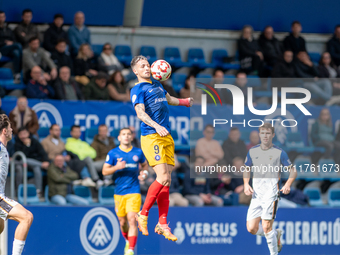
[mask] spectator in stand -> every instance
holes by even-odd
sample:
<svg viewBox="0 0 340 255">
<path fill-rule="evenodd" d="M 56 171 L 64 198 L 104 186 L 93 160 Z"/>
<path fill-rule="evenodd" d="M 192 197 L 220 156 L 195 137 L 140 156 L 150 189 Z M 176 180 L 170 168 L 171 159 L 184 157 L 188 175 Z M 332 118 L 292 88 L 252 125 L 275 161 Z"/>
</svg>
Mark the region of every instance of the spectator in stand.
<svg viewBox="0 0 340 255">
<path fill-rule="evenodd" d="M 266 26 L 264 30 L 261 34 L 258 40 L 258 43 L 260 47 L 263 54 L 264 60 L 268 66 L 273 67 L 282 57 L 283 49 L 282 51 L 282 46 L 280 42 L 274 35 L 273 27 L 271 26 Z"/>
<path fill-rule="evenodd" d="M 296 56 L 299 52 L 304 51 L 302 52 L 307 52 L 306 48 L 306 44 L 304 38 L 302 37 L 301 36 L 302 27 L 300 22 L 298 21 L 294 21 L 291 26 L 291 30 L 292 32 L 287 36 L 285 38 L 283 42 L 285 50 L 288 50 L 293 52 L 294 56 Z"/>
<path fill-rule="evenodd" d="M 96 66 L 94 62 L 94 54 L 92 50 L 91 49 L 89 44 L 82 44 L 79 49 L 77 57 L 75 60 L 74 65 L 74 71 L 76 76 L 85 76 L 89 77 L 89 78 L 97 75 L 99 73 L 95 70 Z"/>
<path fill-rule="evenodd" d="M 340 67 L 340 25 L 336 25 L 333 36 L 327 43 L 327 50 L 330 54 L 336 66 Z"/>
<path fill-rule="evenodd" d="M 202 94 L 200 89 L 195 88 L 196 80 L 194 75 L 190 75 L 186 78 L 184 87 L 180 90 L 179 94 L 180 98 L 182 98 L 193 97 L 195 103 L 199 103 L 201 100 L 201 94 Z"/>
<path fill-rule="evenodd" d="M 245 102 L 243 103 L 247 104 L 247 82 L 248 84 L 247 74 L 245 72 L 241 71 L 239 71 L 236 75 L 235 85 L 239 88 L 240 88 L 243 93 L 245 97 Z M 230 101 L 233 101 L 233 97 L 232 100 Z"/>
<path fill-rule="evenodd" d="M 195 153 L 196 157 L 201 156 L 204 160 L 205 166 L 213 166 L 217 164 L 221 159 L 223 159 L 224 154 L 221 146 L 218 141 L 213 139 L 215 133 L 215 129 L 212 125 L 208 124 L 209 125 L 206 125 L 203 132 L 204 136 L 197 141 L 195 149 Z"/>
<path fill-rule="evenodd" d="M 251 143 L 247 144 L 246 149 L 247 147 L 247 151 L 254 146 L 258 145 L 260 143 L 259 132 L 257 130 L 253 130 L 250 134 L 249 136 L 250 142 Z"/>
<path fill-rule="evenodd" d="M 108 88 L 106 84 L 107 84 L 107 80 L 108 78 L 106 73 L 100 72 L 99 72 L 97 76 L 91 80 L 89 84 L 86 85 L 83 89 L 83 94 L 86 100 L 110 100 L 110 97 Z"/>
<path fill-rule="evenodd" d="M 332 85 L 330 81 L 326 79 L 318 79 L 319 75 L 318 70 L 310 59 L 308 54 L 305 52 L 300 52 L 297 54 L 297 58 L 294 63 L 295 72 L 298 78 L 309 78 L 304 83 L 304 87 L 308 89 L 311 93 L 317 95 L 319 98 L 318 103 L 323 104 L 331 98 L 332 94 Z"/>
<path fill-rule="evenodd" d="M 275 64 L 271 74 L 272 78 L 291 78 L 295 77 L 295 72 L 293 62 L 293 52 L 289 50 L 286 50 L 283 54 L 283 60 L 279 61 Z"/>
<path fill-rule="evenodd" d="M 71 52 L 73 56 L 76 56 L 80 47 L 82 44 L 86 44 L 90 45 L 91 44 L 90 33 L 89 29 L 84 25 L 85 20 L 85 16 L 83 12 L 80 11 L 75 14 L 74 19 L 74 24 L 70 27 L 68 31 L 68 35 L 70 43 L 71 48 Z"/>
<path fill-rule="evenodd" d="M 98 126 L 98 134 L 94 136 L 93 143 L 92 141 L 91 147 L 95 149 L 96 153 L 96 157 L 94 159 L 94 166 L 97 171 L 98 172 L 102 172 L 102 169 L 104 164 L 106 160 L 106 157 L 109 151 L 116 147 L 113 137 L 108 136 L 108 127 L 104 124 Z"/>
<path fill-rule="evenodd" d="M 17 43 L 16 44 L 15 37 L 13 31 L 9 28 L 7 23 L 4 21 L 6 21 L 6 17 L 5 12 L 1 11 L 0 11 L 0 53 L 4 56 L 12 58 L 13 67 L 14 71 L 14 83 L 20 83 L 21 76 L 20 74 L 21 70 L 22 48 L 21 44 Z"/>
<path fill-rule="evenodd" d="M 108 83 L 107 89 L 111 98 L 116 101 L 122 101 L 126 102 L 130 101 L 130 92 L 128 87 L 128 83 L 126 83 L 124 78 L 121 72 L 119 71 L 115 71 L 110 77 Z"/>
<path fill-rule="evenodd" d="M 232 163 L 234 158 L 237 157 L 245 158 L 247 154 L 247 148 L 243 140 L 240 139 L 241 135 L 241 134 L 238 128 L 234 127 L 233 126 L 230 130 L 228 138 L 223 144 L 222 146 L 224 153 L 224 158 L 228 165 Z"/>
<path fill-rule="evenodd" d="M 181 165 L 177 158 L 176 153 L 175 155 L 175 165 L 171 173 L 171 182 L 169 192 L 170 193 L 169 198 L 169 206 L 175 206 L 186 207 L 189 205 L 189 201 L 180 193 L 180 187 L 179 180 L 177 175 L 177 171 Z"/>
<path fill-rule="evenodd" d="M 27 166 L 29 171 L 33 170 L 34 174 L 35 184 L 37 191 L 38 196 L 41 198 L 42 196 L 42 169 L 47 169 L 49 166 L 49 160 L 47 155 L 42 146 L 37 139 L 33 138 L 26 127 L 21 127 L 18 131 L 18 135 L 15 142 L 15 151 L 20 151 L 24 153 L 27 159 Z M 22 183 L 23 173 L 23 167 L 22 162 L 15 164 L 16 170 L 16 186 L 18 187 L 19 184 Z"/>
<path fill-rule="evenodd" d="M 324 147 L 326 151 L 322 156 L 327 159 L 332 158 L 332 153 L 334 154 L 333 158 L 336 164 L 340 164 L 340 142 L 336 141 L 334 133 L 332 120 L 331 115 L 328 108 L 323 108 L 320 113 L 319 117 L 316 121 L 312 126 L 311 134 L 311 138 L 314 146 L 320 147 Z"/>
<path fill-rule="evenodd" d="M 32 37 L 37 37 L 38 39 L 40 35 L 37 26 L 31 23 L 33 16 L 33 11 L 29 9 L 24 9 L 22 13 L 22 22 L 18 24 L 14 31 L 17 41 L 21 43 L 22 47 L 25 48 L 27 47 L 29 42 Z"/>
<path fill-rule="evenodd" d="M 43 72 L 39 66 L 36 66 L 31 69 L 31 75 L 32 79 L 28 82 L 26 90 L 26 94 L 28 98 L 46 99 L 50 98 L 50 99 L 54 98 L 54 94 L 55 94 L 54 90 L 48 83 L 43 74 Z"/>
<path fill-rule="evenodd" d="M 195 171 L 195 174 L 192 173 L 193 176 L 190 175 L 190 168 L 185 173 L 184 181 L 184 185 L 183 193 L 186 199 L 194 206 L 202 206 L 206 205 L 219 206 L 223 206 L 223 200 L 219 197 L 211 194 L 210 185 L 210 179 L 205 177 L 201 171 Z M 210 165 L 206 163 L 204 158 L 200 156 L 196 156 L 195 166 L 203 166 Z"/>
<path fill-rule="evenodd" d="M 28 78 L 32 68 L 36 66 L 40 66 L 44 71 L 44 76 L 47 81 L 54 80 L 57 76 L 57 71 L 56 66 L 51 58 L 49 53 L 41 47 L 40 46 L 40 41 L 38 37 L 31 37 L 29 41 L 29 47 L 23 51 L 23 72 L 26 79 Z"/>
<path fill-rule="evenodd" d="M 64 66 L 60 68 L 59 72 L 59 76 L 54 83 L 55 95 L 55 99 L 66 100 L 83 100 L 84 98 L 81 90 L 78 83 L 71 77 L 71 72 L 69 67 L 65 66 Z"/>
<path fill-rule="evenodd" d="M 58 72 L 61 67 L 66 66 L 70 68 L 72 74 L 73 70 L 73 63 L 71 57 L 65 52 L 67 47 L 66 40 L 64 39 L 59 39 L 59 40 L 56 44 L 55 48 L 51 55 L 51 58 L 54 62 L 58 69 Z"/>
<path fill-rule="evenodd" d="M 79 125 L 73 125 L 71 128 L 71 138 L 67 138 L 65 149 L 75 154 L 79 157 L 79 159 L 84 161 L 90 173 L 92 178 L 96 183 L 98 188 L 104 184 L 104 182 L 100 179 L 96 170 L 94 166 L 93 160 L 96 156 L 96 152 L 94 148 L 92 148 L 89 144 L 84 141 L 80 140 L 81 134 L 81 130 Z"/>
<path fill-rule="evenodd" d="M 49 194 L 48 194 L 50 198 L 52 203 L 59 205 L 66 205 L 68 202 L 75 205 L 88 205 L 89 203 L 87 200 L 77 195 L 71 194 L 72 181 L 78 180 L 78 176 L 77 172 L 73 171 L 69 166 L 65 166 L 64 156 L 60 155 L 57 155 L 52 163 L 49 167 L 47 173 L 47 182 L 49 186 Z"/>
<path fill-rule="evenodd" d="M 141 148 L 141 145 L 139 140 L 136 136 L 136 131 L 134 126 L 129 126 L 130 131 L 131 129 L 132 137 L 132 142 L 131 142 L 133 147 L 140 148 Z"/>
<path fill-rule="evenodd" d="M 124 67 L 119 61 L 115 55 L 113 54 L 112 47 L 110 43 L 105 43 L 103 47 L 103 50 L 98 58 L 98 70 L 101 71 L 105 72 L 110 75 L 118 71 L 122 71 Z"/>
<path fill-rule="evenodd" d="M 220 69 L 215 69 L 213 72 L 213 78 L 210 84 L 213 88 L 215 85 L 216 84 L 224 84 L 224 72 Z M 231 93 L 226 89 L 222 89 L 216 88 L 216 90 L 221 99 L 222 103 L 225 104 L 230 104 L 231 100 L 232 101 L 231 97 Z M 207 97 L 207 103 L 209 104 L 213 104 L 214 102 L 212 98 L 211 97 Z"/>
<path fill-rule="evenodd" d="M 53 161 L 57 155 L 62 155 L 67 166 L 74 170 L 74 171 L 78 173 L 78 178 L 81 177 L 82 179 L 80 184 L 84 186 L 95 187 L 96 185 L 92 180 L 89 173 L 85 162 L 80 160 L 77 155 L 69 151 L 66 151 L 64 142 L 61 140 L 60 136 L 61 132 L 60 128 L 58 124 L 52 124 L 49 130 L 50 134 L 49 136 L 42 140 L 41 144 L 48 155 L 49 160 Z"/>
<path fill-rule="evenodd" d="M 239 52 L 239 57 L 242 71 L 243 70 L 249 72 L 253 71 L 259 75 L 260 77 L 262 73 L 263 63 L 264 58 L 257 41 L 254 39 L 253 34 L 253 29 L 251 26 L 247 25 L 243 27 L 242 32 L 241 38 L 237 41 L 237 45 Z"/>
<path fill-rule="evenodd" d="M 44 36 L 44 44 L 43 42 L 44 47 L 47 51 L 52 52 L 54 51 L 57 44 L 61 39 L 67 42 L 68 38 L 67 33 L 63 28 L 64 18 L 62 14 L 56 14 L 55 13 L 53 22 L 47 30 L 45 31 Z"/>
<path fill-rule="evenodd" d="M 37 135 L 37 132 L 39 128 L 38 118 L 37 115 L 34 110 L 33 110 L 29 107 L 28 106 L 28 102 L 26 97 L 19 97 L 17 100 L 17 104 L 15 108 L 10 112 L 9 117 L 13 131 L 13 134 L 16 135 L 18 134 L 18 130 L 22 127 L 26 127 L 28 129 L 29 133 L 33 135 Z"/>
</svg>

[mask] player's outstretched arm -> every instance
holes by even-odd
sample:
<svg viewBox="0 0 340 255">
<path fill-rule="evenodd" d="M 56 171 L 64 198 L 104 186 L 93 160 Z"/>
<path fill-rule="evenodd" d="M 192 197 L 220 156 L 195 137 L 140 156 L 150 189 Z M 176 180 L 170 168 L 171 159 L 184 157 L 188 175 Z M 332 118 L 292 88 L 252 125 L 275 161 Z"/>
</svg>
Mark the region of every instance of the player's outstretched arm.
<svg viewBox="0 0 340 255">
<path fill-rule="evenodd" d="M 283 194 L 289 194 L 290 192 L 290 188 L 292 184 L 296 178 L 297 176 L 297 172 L 294 166 L 293 165 L 290 169 L 290 174 L 288 179 L 285 184 L 281 189 L 280 192 L 281 190 Z"/>
<path fill-rule="evenodd" d="M 168 94 L 167 92 L 166 97 L 167 101 L 169 105 L 178 106 L 182 106 L 191 107 L 193 103 L 193 99 L 192 97 L 183 99 L 180 99 L 170 96 L 169 92 Z"/>
<path fill-rule="evenodd" d="M 145 105 L 140 103 L 138 104 L 136 104 L 135 107 L 136 113 L 138 118 L 146 124 L 154 128 L 155 128 L 156 132 L 161 136 L 165 136 L 169 134 L 169 133 L 166 128 L 165 128 L 161 126 L 151 119 L 151 118 L 145 111 Z"/>
</svg>

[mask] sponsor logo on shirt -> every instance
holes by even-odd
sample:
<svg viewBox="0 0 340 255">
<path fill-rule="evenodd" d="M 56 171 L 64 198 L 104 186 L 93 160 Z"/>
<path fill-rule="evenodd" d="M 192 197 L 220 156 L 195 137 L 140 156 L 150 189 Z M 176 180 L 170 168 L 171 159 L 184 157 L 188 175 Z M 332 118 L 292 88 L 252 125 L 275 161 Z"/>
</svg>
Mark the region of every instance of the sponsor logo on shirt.
<svg viewBox="0 0 340 255">
<path fill-rule="evenodd" d="M 162 101 L 167 101 L 167 100 L 164 96 L 163 98 L 159 98 L 155 99 L 155 103 L 164 102 Z"/>
</svg>

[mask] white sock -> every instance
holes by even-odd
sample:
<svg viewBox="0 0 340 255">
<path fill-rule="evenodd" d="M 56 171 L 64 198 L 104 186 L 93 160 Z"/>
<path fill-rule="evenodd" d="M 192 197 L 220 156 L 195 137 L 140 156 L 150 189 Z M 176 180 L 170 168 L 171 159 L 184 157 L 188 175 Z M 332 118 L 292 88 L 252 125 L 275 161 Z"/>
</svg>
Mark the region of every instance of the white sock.
<svg viewBox="0 0 340 255">
<path fill-rule="evenodd" d="M 21 255 L 25 244 L 25 241 L 21 241 L 21 240 L 14 239 L 12 253 L 12 255 Z"/>
<path fill-rule="evenodd" d="M 265 236 L 261 222 L 259 224 L 258 230 L 256 234 L 257 235 L 261 236 Z"/>
<path fill-rule="evenodd" d="M 277 234 L 276 230 L 271 230 L 270 232 L 266 233 L 265 234 L 265 235 L 267 242 L 270 253 L 270 255 L 276 255 L 278 254 L 277 239 Z"/>
</svg>

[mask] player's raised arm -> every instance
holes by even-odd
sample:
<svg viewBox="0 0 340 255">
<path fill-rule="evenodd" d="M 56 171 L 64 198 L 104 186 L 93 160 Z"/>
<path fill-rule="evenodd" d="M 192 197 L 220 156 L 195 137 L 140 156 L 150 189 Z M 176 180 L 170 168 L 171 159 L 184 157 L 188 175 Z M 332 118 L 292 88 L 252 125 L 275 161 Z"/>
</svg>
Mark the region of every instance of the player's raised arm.
<svg viewBox="0 0 340 255">
<path fill-rule="evenodd" d="M 295 167 L 293 165 L 291 168 L 290 166 L 289 172 L 290 170 L 290 174 L 288 179 L 285 184 L 281 189 L 280 192 L 281 190 L 283 194 L 289 194 L 290 192 L 290 188 L 292 184 L 296 178 L 297 176 L 297 172 Z"/>
<path fill-rule="evenodd" d="M 166 128 L 165 128 L 161 126 L 151 119 L 151 118 L 145 111 L 145 105 L 140 103 L 135 105 L 135 108 L 137 116 L 139 119 L 149 126 L 153 127 L 160 136 L 165 136 L 169 134 L 169 133 Z"/>
<path fill-rule="evenodd" d="M 167 101 L 169 105 L 178 106 L 182 106 L 191 107 L 193 103 L 193 99 L 192 97 L 183 99 L 180 99 L 170 96 L 169 92 L 168 94 L 167 92 L 166 97 Z"/>
</svg>

